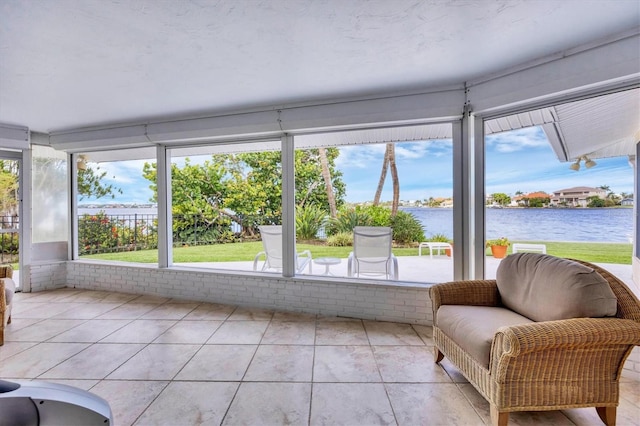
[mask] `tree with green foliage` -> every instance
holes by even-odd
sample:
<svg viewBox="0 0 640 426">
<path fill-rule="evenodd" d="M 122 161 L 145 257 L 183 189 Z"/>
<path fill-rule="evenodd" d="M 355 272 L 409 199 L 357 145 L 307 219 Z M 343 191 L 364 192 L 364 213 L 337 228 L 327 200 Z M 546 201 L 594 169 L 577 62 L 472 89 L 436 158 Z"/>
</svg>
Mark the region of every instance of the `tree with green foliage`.
<svg viewBox="0 0 640 426">
<path fill-rule="evenodd" d="M 550 202 L 550 198 L 546 197 L 545 198 L 541 197 L 533 197 L 528 199 L 528 207 L 533 207 L 538 208 L 543 207 L 549 204 Z"/>
<path fill-rule="evenodd" d="M 620 197 L 623 199 L 629 198 L 633 198 L 633 193 L 621 192 L 620 193 Z"/>
<path fill-rule="evenodd" d="M 192 164 L 189 158 L 185 159 L 185 164 L 182 168 L 175 164 L 171 165 L 172 183 L 172 207 L 174 239 L 191 244 L 196 244 L 203 241 L 211 242 L 230 239 L 228 233 L 233 217 L 224 210 L 224 193 L 226 189 L 221 181 L 227 173 L 224 164 L 224 156 L 220 156 L 218 164 L 208 160 L 201 164 Z M 157 202 L 157 167 L 155 163 L 145 163 L 143 167 L 143 176 L 153 183 L 149 186 L 154 192 L 152 200 Z"/>
<path fill-rule="evenodd" d="M 79 200 L 82 200 L 89 197 L 102 198 L 108 196 L 115 199 L 115 192 L 122 194 L 122 190 L 116 187 L 112 184 L 105 184 L 103 180 L 108 173 L 105 171 L 100 171 L 100 167 L 87 167 L 83 169 L 78 169 L 78 179 L 77 188 Z"/>
<path fill-rule="evenodd" d="M 433 197 L 429 197 L 428 200 L 425 200 L 428 207 L 437 207 L 441 206 L 442 202 L 439 200 L 437 200 Z"/>
<path fill-rule="evenodd" d="M 327 191 L 322 169 L 322 161 L 319 149 L 295 150 L 295 184 L 296 194 L 295 198 L 297 206 L 314 205 L 319 207 L 327 211 L 331 210 L 329 197 Z M 324 148 L 327 164 L 327 177 L 330 177 L 333 196 L 334 197 L 336 212 L 344 203 L 344 199 L 346 195 L 346 186 L 342 179 L 343 173 L 337 169 L 335 164 L 339 154 L 339 150 L 335 147 L 331 148 Z"/>
<path fill-rule="evenodd" d="M 498 204 L 498 205 L 505 206 L 510 204 L 511 202 L 511 197 L 504 193 L 492 193 L 491 196 L 494 202 Z"/>
<path fill-rule="evenodd" d="M 19 205 L 18 180 L 18 162 L 9 160 L 0 160 L 0 214 L 4 216 L 13 216 L 18 214 Z"/>
<path fill-rule="evenodd" d="M 587 197 L 587 207 L 594 208 L 601 207 L 605 207 L 605 200 L 596 195 L 592 196 Z"/>
<path fill-rule="evenodd" d="M 216 154 L 202 164 L 192 164 L 187 158 L 183 167 L 172 165 L 172 194 L 173 214 L 200 214 L 210 218 L 210 225 L 221 224 L 222 217 L 241 225 L 243 235 L 252 237 L 256 235 L 258 225 L 281 223 L 282 189 L 281 155 L 279 151 L 267 152 L 231 154 Z M 324 184 L 318 150 L 296 150 L 295 155 L 295 169 L 296 205 L 299 207 L 312 205 L 324 210 L 328 209 L 328 199 Z M 326 148 L 326 155 L 337 206 L 343 204 L 346 188 L 341 179 L 341 173 L 335 169 L 335 160 L 340 153 L 336 148 Z M 142 176 L 152 182 L 151 189 L 157 194 L 157 176 L 155 164 L 145 163 Z"/>
</svg>

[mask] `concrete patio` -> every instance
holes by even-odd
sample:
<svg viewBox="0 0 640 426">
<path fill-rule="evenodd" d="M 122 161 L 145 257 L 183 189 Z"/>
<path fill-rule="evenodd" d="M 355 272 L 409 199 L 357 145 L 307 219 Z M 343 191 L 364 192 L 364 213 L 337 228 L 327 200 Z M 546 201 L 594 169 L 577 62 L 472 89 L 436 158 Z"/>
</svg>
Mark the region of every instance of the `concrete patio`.
<svg viewBox="0 0 640 426">
<path fill-rule="evenodd" d="M 444 255 L 434 255 L 432 259 L 428 254 L 420 256 L 398 256 L 399 281 L 425 283 L 439 283 L 453 280 L 453 259 Z M 178 266 L 183 266 L 214 269 L 245 271 L 253 271 L 253 262 L 217 262 L 183 263 L 174 264 Z M 631 265 L 601 263 L 597 264 L 615 275 L 633 289 L 639 295 L 639 290 L 632 279 L 632 269 Z M 339 264 L 330 266 L 330 278 L 347 277 L 347 261 L 345 257 Z M 495 278 L 500 260 L 489 256 L 486 260 L 486 271 L 485 276 L 489 279 Z M 311 274 L 305 268 L 304 275 L 324 276 L 325 266 L 313 263 Z M 273 269 L 265 272 L 280 273 Z M 262 262 L 258 266 L 258 271 L 262 266 Z M 382 277 L 369 277 L 380 279 Z"/>
</svg>

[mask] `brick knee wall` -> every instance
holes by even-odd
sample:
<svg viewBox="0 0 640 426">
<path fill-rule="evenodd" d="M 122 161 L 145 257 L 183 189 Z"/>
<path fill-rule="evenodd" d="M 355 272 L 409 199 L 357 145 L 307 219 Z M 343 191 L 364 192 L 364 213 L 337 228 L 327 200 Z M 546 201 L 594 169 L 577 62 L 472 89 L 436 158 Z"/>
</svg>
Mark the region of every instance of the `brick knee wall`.
<svg viewBox="0 0 640 426">
<path fill-rule="evenodd" d="M 426 325 L 432 325 L 431 303 L 428 292 L 428 286 L 397 283 L 390 285 L 383 283 L 362 283 L 331 281 L 311 277 L 289 278 L 268 274 L 210 271 L 176 268 L 162 269 L 148 265 L 126 264 L 99 264 L 82 261 L 67 262 L 67 287 L 155 295 L 187 300 L 203 301 L 264 308 L 277 310 L 303 312 L 332 316 L 338 316 Z"/>
</svg>

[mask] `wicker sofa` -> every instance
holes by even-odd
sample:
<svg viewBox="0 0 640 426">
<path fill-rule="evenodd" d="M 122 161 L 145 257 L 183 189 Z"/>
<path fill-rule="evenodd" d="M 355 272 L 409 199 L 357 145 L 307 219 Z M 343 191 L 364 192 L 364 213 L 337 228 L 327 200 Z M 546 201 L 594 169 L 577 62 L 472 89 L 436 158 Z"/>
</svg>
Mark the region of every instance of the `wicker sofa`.
<svg viewBox="0 0 640 426">
<path fill-rule="evenodd" d="M 507 425 L 509 412 L 551 410 L 594 406 L 605 425 L 614 425 L 619 397 L 619 382 L 624 362 L 635 345 L 640 345 L 640 302 L 626 285 L 605 270 L 586 262 L 574 261 L 536 253 L 518 253 L 505 258 L 498 269 L 496 280 L 473 280 L 452 282 L 436 285 L 430 289 L 434 319 L 435 362 L 440 362 L 445 355 L 462 373 L 489 403 L 492 423 L 496 425 Z"/>
<path fill-rule="evenodd" d="M 1 265 L 0 268 L 0 346 L 4 345 L 4 332 L 5 326 L 11 322 L 11 314 L 13 303 L 13 297 L 15 290 L 15 284 L 12 279 L 13 275 L 13 268 L 9 265 Z"/>
</svg>

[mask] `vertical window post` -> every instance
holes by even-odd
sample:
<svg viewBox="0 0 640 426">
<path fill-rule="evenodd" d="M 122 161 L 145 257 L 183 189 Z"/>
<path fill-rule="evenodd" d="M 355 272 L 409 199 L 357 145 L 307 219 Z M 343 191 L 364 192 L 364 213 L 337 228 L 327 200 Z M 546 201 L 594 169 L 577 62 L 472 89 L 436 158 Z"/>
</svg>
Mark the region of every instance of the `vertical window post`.
<svg viewBox="0 0 640 426">
<path fill-rule="evenodd" d="M 172 239 L 172 226 L 171 203 L 172 198 L 171 175 L 171 156 L 167 149 L 163 146 L 157 146 L 157 189 L 158 211 L 158 267 L 163 268 L 171 266 L 173 262 L 172 255 L 172 250 L 173 246 Z"/>
<path fill-rule="evenodd" d="M 295 228 L 295 153 L 294 140 L 293 136 L 286 135 L 281 138 L 282 148 L 281 152 L 282 174 L 282 227 L 283 231 L 282 235 L 283 241 L 283 276 L 288 277 L 294 276 L 295 272 L 295 243 L 296 239 Z"/>
</svg>

